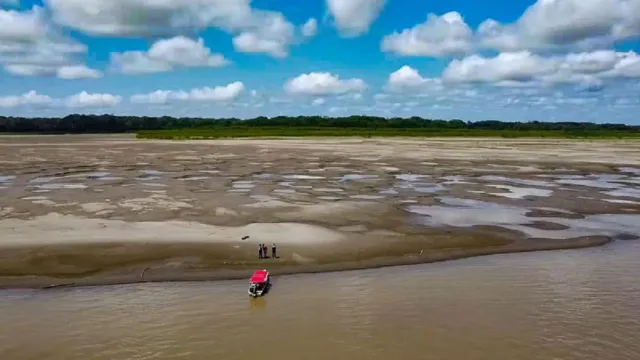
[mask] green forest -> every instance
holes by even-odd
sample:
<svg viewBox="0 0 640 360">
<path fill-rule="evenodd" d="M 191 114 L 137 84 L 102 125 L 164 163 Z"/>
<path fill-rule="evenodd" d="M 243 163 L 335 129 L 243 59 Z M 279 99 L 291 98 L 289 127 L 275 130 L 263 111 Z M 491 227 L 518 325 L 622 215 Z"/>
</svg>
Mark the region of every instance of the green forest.
<svg viewBox="0 0 640 360">
<path fill-rule="evenodd" d="M 269 118 L 261 117 L 246 120 L 234 118 L 196 118 L 150 117 L 99 115 L 74 115 L 58 118 L 42 118 L 0 117 L 0 133 L 9 134 L 45 134 L 136 133 L 138 138 L 184 139 L 197 138 L 279 136 L 491 136 L 514 137 L 585 137 L 608 138 L 640 138 L 640 127 L 622 124 L 602 124 L 583 122 L 507 122 L 490 120 L 471 122 L 456 119 L 452 120 L 427 119 L 418 117 L 404 118 L 389 118 L 366 116 L 332 117 L 312 116 L 287 117 L 283 116 Z"/>
</svg>

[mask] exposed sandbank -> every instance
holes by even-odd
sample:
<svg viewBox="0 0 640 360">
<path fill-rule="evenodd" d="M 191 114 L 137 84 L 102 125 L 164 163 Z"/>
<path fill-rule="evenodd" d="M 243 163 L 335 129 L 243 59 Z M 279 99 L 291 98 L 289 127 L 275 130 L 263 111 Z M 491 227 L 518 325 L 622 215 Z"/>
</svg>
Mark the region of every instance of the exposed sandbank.
<svg viewBox="0 0 640 360">
<path fill-rule="evenodd" d="M 149 259 L 162 254 L 168 257 L 160 261 L 146 260 L 141 256 L 132 262 L 130 254 L 118 254 L 118 250 L 110 249 L 86 249 L 85 255 L 91 253 L 97 255 L 86 257 L 78 254 L 78 258 L 66 257 L 67 262 L 78 264 L 87 263 L 93 269 L 82 273 L 77 273 L 61 264 L 46 267 L 33 261 L 33 268 L 14 267 L 13 270 L 28 271 L 38 268 L 46 271 L 46 275 L 7 275 L 0 277 L 0 288 L 46 288 L 109 285 L 149 282 L 203 281 L 245 279 L 257 268 L 268 268 L 273 275 L 343 271 L 394 266 L 421 264 L 454 260 L 478 256 L 538 251 L 568 249 L 577 249 L 604 245 L 612 240 L 605 237 L 588 237 L 548 242 L 544 241 L 520 241 L 502 245 L 439 250 L 423 249 L 419 252 L 400 254 L 396 251 L 388 251 L 386 255 L 376 254 L 366 251 L 360 254 L 361 260 L 344 260 L 344 256 L 337 256 L 332 260 L 327 257 L 321 259 L 326 262 L 308 261 L 289 251 L 285 252 L 287 260 L 275 259 L 267 259 L 259 261 L 242 261 L 232 265 L 229 258 L 220 258 L 225 252 L 215 252 L 215 249 L 199 247 L 192 244 L 175 244 L 164 249 L 154 249 L 145 255 Z M 44 262 L 52 259 L 59 250 L 42 248 L 42 253 L 49 252 L 42 258 Z M 15 259 L 21 256 L 19 249 L 14 248 L 4 254 Z M 101 267 L 105 259 L 97 259 L 95 256 L 117 258 L 113 263 L 106 262 L 107 266 Z M 129 248 L 124 243 L 113 247 L 124 249 Z M 209 250 L 211 257 L 201 256 Z M 217 261 L 212 259 L 217 256 Z"/>
<path fill-rule="evenodd" d="M 160 141 L 136 141 L 126 136 L 49 136 L 0 139 L 0 287 L 34 287 L 70 283 L 88 285 L 144 281 L 197 280 L 244 277 L 256 268 L 267 267 L 276 274 L 336 270 L 429 262 L 496 253 L 596 246 L 613 239 L 635 239 L 640 232 L 640 195 L 640 141 L 616 141 L 472 139 L 343 139 L 231 140 L 184 142 Z M 277 243 L 279 259 L 257 260 L 257 243 Z"/>
</svg>

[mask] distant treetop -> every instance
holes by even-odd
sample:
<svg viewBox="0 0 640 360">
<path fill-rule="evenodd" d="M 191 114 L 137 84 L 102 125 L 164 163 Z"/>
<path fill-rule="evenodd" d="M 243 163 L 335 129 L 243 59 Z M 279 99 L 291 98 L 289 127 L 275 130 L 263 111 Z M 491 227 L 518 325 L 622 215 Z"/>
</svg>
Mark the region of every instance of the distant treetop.
<svg viewBox="0 0 640 360">
<path fill-rule="evenodd" d="M 382 128 L 463 129 L 542 131 L 546 130 L 565 131 L 592 131 L 602 130 L 639 132 L 640 127 L 622 124 L 601 124 L 585 122 L 507 122 L 491 120 L 468 122 L 456 119 L 450 120 L 427 119 L 418 117 L 404 118 L 388 118 L 357 115 L 346 117 L 301 116 L 295 117 L 280 116 L 271 118 L 261 117 L 245 120 L 234 118 L 177 118 L 165 116 L 161 117 L 98 115 L 85 115 L 74 114 L 59 118 L 42 118 L 0 117 L 0 133 L 36 133 L 45 134 L 68 133 L 122 133 L 146 130 L 164 130 L 193 128 L 268 127 L 333 128 L 357 128 L 378 129 Z"/>
</svg>

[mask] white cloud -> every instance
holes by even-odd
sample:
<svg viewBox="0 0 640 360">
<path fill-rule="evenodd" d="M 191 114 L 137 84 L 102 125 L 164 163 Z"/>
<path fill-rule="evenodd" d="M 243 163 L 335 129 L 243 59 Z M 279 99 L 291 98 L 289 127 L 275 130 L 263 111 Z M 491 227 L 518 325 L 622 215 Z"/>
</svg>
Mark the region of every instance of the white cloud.
<svg viewBox="0 0 640 360">
<path fill-rule="evenodd" d="M 317 106 L 324 105 L 326 102 L 327 101 L 323 98 L 317 98 L 312 101 L 312 105 Z"/>
<path fill-rule="evenodd" d="M 326 0 L 328 10 L 335 20 L 335 24 L 342 36 L 349 37 L 355 37 L 366 33 L 371 25 L 376 19 L 386 4 L 386 0 Z"/>
<path fill-rule="evenodd" d="M 86 91 L 61 99 L 57 98 L 53 98 L 47 95 L 38 94 L 34 89 L 21 95 L 0 97 L 0 108 L 9 108 L 25 106 L 52 107 L 84 108 L 91 107 L 95 107 L 99 108 L 115 106 L 121 102 L 122 98 L 113 94 L 87 93 Z"/>
<path fill-rule="evenodd" d="M 50 31 L 46 23 L 43 9 L 35 5 L 31 10 L 26 11 L 8 10 L 4 10 L 0 9 L 0 41 L 31 41 L 45 36 Z"/>
<path fill-rule="evenodd" d="M 230 62 L 220 54 L 212 53 L 210 49 L 206 47 L 202 38 L 196 40 L 182 36 L 177 36 L 172 38 L 159 40 L 152 44 L 147 52 L 137 51 L 130 51 L 122 53 L 111 53 L 111 68 L 116 71 L 128 74 L 150 73 L 171 71 L 176 68 L 185 67 L 221 67 L 226 65 Z"/>
<path fill-rule="evenodd" d="M 251 9 L 250 0 L 150 0 L 44 0 L 51 10 L 55 21 L 60 24 L 74 28 L 93 35 L 123 36 L 172 35 L 212 27 L 216 27 L 234 35 L 234 45 L 239 52 L 260 52 L 279 57 L 288 52 L 288 48 L 295 40 L 295 27 L 279 12 Z"/>
<path fill-rule="evenodd" d="M 531 83 L 546 84 L 578 84 L 584 87 L 591 88 L 601 86 L 603 81 L 609 78 L 640 77 L 640 56 L 634 52 L 616 52 L 611 49 L 591 52 L 574 53 L 545 57 L 526 51 L 502 53 L 494 57 L 490 58 L 474 55 L 461 59 L 452 60 L 442 74 L 442 79 L 449 82 L 478 83 L 492 83 L 500 85 L 514 85 Z"/>
<path fill-rule="evenodd" d="M 94 79 L 102 77 L 102 73 L 97 70 L 89 68 L 83 65 L 75 65 L 73 66 L 63 66 L 57 69 L 57 77 L 63 79 Z"/>
<path fill-rule="evenodd" d="M 384 51 L 406 56 L 442 57 L 452 55 L 462 55 L 484 49 L 492 49 L 504 52 L 517 52 L 521 51 L 546 52 L 562 50 L 579 51 L 595 50 L 608 48 L 617 41 L 640 37 L 640 1 L 634 0 L 537 0 L 513 23 L 503 24 L 493 19 L 483 21 L 475 32 L 469 26 L 458 12 L 450 12 L 440 16 L 429 14 L 426 22 L 384 37 L 381 46 Z"/>
<path fill-rule="evenodd" d="M 388 79 L 386 89 L 393 91 L 413 91 L 428 88 L 426 87 L 441 88 L 441 83 L 440 79 L 424 78 L 420 74 L 416 69 L 405 65 L 396 71 L 390 74 Z"/>
<path fill-rule="evenodd" d="M 588 50 L 608 47 L 617 41 L 640 36 L 640 2 L 633 0 L 538 0 L 526 10 L 518 20 L 510 24 L 502 24 L 492 19 L 488 19 L 479 26 L 478 35 L 482 46 L 503 51 L 515 51 L 524 49 L 540 51 L 567 48 Z"/>
<path fill-rule="evenodd" d="M 50 97 L 46 95 L 42 95 L 37 93 L 37 92 L 33 90 L 28 92 L 21 95 L 15 96 L 10 96 L 0 97 L 0 108 L 9 108 L 27 105 L 45 105 L 50 104 L 55 100 Z"/>
<path fill-rule="evenodd" d="M 442 75 L 444 80 L 455 82 L 499 82 L 503 81 L 524 82 L 532 81 L 536 78 L 546 74 L 551 74 L 555 69 L 554 65 L 551 61 L 529 52 L 519 52 L 515 53 L 502 53 L 493 58 L 487 58 L 477 55 L 469 56 L 461 60 L 456 59 L 451 62 L 444 71 Z"/>
<path fill-rule="evenodd" d="M 259 18 L 249 25 L 244 26 L 242 32 L 233 38 L 233 44 L 235 49 L 240 52 L 251 53 L 264 53 L 277 58 L 283 58 L 288 56 L 289 46 L 295 41 L 295 28 L 282 14 L 273 12 L 262 12 Z"/>
<path fill-rule="evenodd" d="M 383 38 L 381 47 L 383 51 L 397 54 L 405 56 L 421 56 L 436 57 L 469 53 L 472 49 L 473 31 L 465 22 L 461 15 L 457 12 L 449 12 L 441 16 L 433 14 L 428 14 L 426 22 L 404 30 L 400 33 L 396 32 Z"/>
<path fill-rule="evenodd" d="M 326 72 L 312 72 L 307 74 L 302 74 L 295 78 L 288 80 L 284 86 L 285 91 L 292 94 L 315 95 L 336 95 L 351 92 L 360 92 L 365 90 L 367 86 L 365 82 L 361 79 L 355 78 L 342 80 L 336 75 Z"/>
<path fill-rule="evenodd" d="M 118 104 L 122 101 L 122 97 L 106 93 L 87 93 L 86 91 L 82 91 L 82 92 L 71 96 L 66 99 L 65 102 L 68 107 L 75 108 L 93 107 L 96 108 L 110 107 L 114 106 Z"/>
<path fill-rule="evenodd" d="M 56 67 L 47 66 L 30 64 L 4 64 L 4 71 L 13 75 L 22 76 L 49 76 L 55 74 L 57 70 Z"/>
<path fill-rule="evenodd" d="M 280 42 L 276 39 L 272 39 L 261 37 L 258 33 L 250 32 L 245 32 L 233 38 L 233 44 L 235 49 L 240 52 L 247 53 L 265 53 L 277 58 L 283 58 L 288 56 L 288 51 L 283 42 Z"/>
<path fill-rule="evenodd" d="M 531 5 L 514 25 L 524 41 L 530 40 L 535 43 L 554 45 L 565 45 L 576 44 L 593 41 L 602 41 L 609 42 L 640 34 L 640 4 L 634 0 L 538 0 L 535 4 Z"/>
<path fill-rule="evenodd" d="M 134 103 L 164 104 L 176 101 L 220 102 L 228 102 L 236 99 L 245 89 L 243 82 L 235 82 L 224 86 L 217 86 L 213 88 L 207 87 L 190 89 L 190 91 L 158 90 L 154 92 L 146 94 L 137 94 L 132 96 L 130 101 Z"/>
<path fill-rule="evenodd" d="M 301 31 L 304 37 L 313 37 L 317 34 L 318 30 L 317 20 L 315 18 L 311 18 L 302 26 Z"/>
<path fill-rule="evenodd" d="M 72 79 L 96 79 L 102 77 L 102 73 L 99 71 L 88 67 L 84 65 L 70 65 L 66 66 L 31 64 L 17 63 L 19 64 L 6 64 L 3 69 L 8 73 L 19 76 L 55 76 L 61 79 L 71 80 Z"/>
<path fill-rule="evenodd" d="M 59 69 L 69 66 L 80 67 L 77 57 L 87 51 L 86 46 L 62 35 L 48 23 L 43 9 L 35 5 L 30 9 L 22 11 L 0 9 L 0 63 L 6 72 L 20 76 L 54 76 L 59 73 Z"/>
</svg>

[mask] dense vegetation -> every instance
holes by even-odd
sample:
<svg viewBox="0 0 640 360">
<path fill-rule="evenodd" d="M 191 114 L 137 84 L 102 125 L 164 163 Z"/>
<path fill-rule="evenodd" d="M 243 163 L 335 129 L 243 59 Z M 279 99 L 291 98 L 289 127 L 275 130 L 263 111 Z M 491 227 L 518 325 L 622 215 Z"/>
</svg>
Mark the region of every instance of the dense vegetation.
<svg viewBox="0 0 640 360">
<path fill-rule="evenodd" d="M 245 120 L 232 118 L 228 119 L 119 116 L 107 115 L 70 115 L 62 118 L 38 118 L 0 117 L 0 133 L 24 133 L 47 134 L 74 133 L 117 133 L 136 132 L 139 138 L 162 138 L 173 139 L 235 137 L 280 136 L 492 136 L 515 137 L 561 137 L 640 138 L 640 127 L 621 124 L 602 124 L 578 122 L 512 122 L 490 121 L 467 122 L 460 120 L 435 120 L 416 117 L 408 118 L 386 118 L 367 116 L 354 116 L 338 118 L 315 116 L 286 117 L 282 116 L 271 118 L 261 117 Z"/>
</svg>

